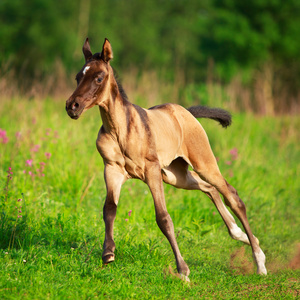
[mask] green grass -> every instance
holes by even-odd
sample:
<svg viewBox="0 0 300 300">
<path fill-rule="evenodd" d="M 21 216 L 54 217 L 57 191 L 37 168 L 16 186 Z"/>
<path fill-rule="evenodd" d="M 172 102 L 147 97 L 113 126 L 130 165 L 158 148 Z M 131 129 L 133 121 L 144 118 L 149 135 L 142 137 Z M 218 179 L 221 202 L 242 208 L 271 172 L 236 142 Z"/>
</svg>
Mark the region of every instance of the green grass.
<svg viewBox="0 0 300 300">
<path fill-rule="evenodd" d="M 300 117 L 264 118 L 240 114 L 234 115 L 233 125 L 225 130 L 209 119 L 200 121 L 206 129 L 223 174 L 230 183 L 235 186 L 246 205 L 250 224 L 254 233 L 258 238 L 267 258 L 266 264 L 269 274 L 263 277 L 255 274 L 250 248 L 230 238 L 220 216 L 208 198 L 201 192 L 178 190 L 170 186 L 165 186 L 168 210 L 173 220 L 180 249 L 191 270 L 189 285 L 176 277 L 175 261 L 169 244 L 156 225 L 152 198 L 146 185 L 138 181 L 129 181 L 123 186 L 115 224 L 116 262 L 107 266 L 102 265 L 101 257 L 104 229 L 102 218 L 102 209 L 105 197 L 102 160 L 96 150 L 95 140 L 102 121 L 96 108 L 87 112 L 77 121 L 71 120 L 64 111 L 64 102 L 12 100 L 0 102 L 0 128 L 6 131 L 7 144 L 0 137 L 0 213 L 0 299 L 94 299 L 98 298 L 119 299 L 254 299 L 293 299 L 300 295 L 300 272 L 288 267 L 300 241 L 300 166 Z M 237 147 L 238 156 L 234 161 L 229 151 Z M 21 137 L 16 137 L 16 132 L 21 132 Z"/>
</svg>

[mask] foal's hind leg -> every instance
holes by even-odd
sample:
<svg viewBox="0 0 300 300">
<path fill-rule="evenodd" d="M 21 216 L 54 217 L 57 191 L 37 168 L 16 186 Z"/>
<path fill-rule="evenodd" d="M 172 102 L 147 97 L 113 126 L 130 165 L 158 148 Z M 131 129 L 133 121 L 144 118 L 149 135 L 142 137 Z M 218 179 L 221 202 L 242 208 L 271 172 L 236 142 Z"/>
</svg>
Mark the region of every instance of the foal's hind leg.
<svg viewBox="0 0 300 300">
<path fill-rule="evenodd" d="M 193 171 L 188 171 L 188 165 L 182 158 L 178 158 L 173 161 L 171 165 L 163 170 L 163 180 L 167 183 L 179 188 L 190 190 L 200 190 L 204 192 L 212 201 L 216 207 L 228 229 L 229 234 L 232 238 L 243 242 L 247 244 L 250 244 L 249 240 L 247 236 L 237 225 L 234 219 L 230 213 L 227 209 L 222 200 L 219 193 L 216 188 L 201 179 L 197 173 Z"/>
<path fill-rule="evenodd" d="M 265 256 L 262 250 L 260 249 L 258 241 L 253 235 L 251 230 L 249 224 L 246 214 L 246 208 L 243 202 L 239 197 L 237 192 L 232 186 L 227 183 L 221 174 L 218 167 L 215 159 L 209 145 L 206 146 L 205 151 L 201 151 L 198 159 L 195 155 L 197 151 L 194 152 L 192 157 L 190 157 L 190 160 L 196 173 L 204 180 L 214 186 L 224 197 L 225 202 L 231 209 L 241 222 L 244 228 L 250 242 L 252 249 L 253 256 L 255 260 L 257 267 L 257 274 L 267 274 L 265 266 Z"/>
</svg>

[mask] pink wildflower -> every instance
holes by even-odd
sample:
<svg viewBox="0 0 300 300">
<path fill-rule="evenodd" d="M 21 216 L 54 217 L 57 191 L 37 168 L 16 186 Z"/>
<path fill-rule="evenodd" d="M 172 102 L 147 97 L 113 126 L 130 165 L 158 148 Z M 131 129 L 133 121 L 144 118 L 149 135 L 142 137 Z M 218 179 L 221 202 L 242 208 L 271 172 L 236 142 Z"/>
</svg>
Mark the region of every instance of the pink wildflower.
<svg viewBox="0 0 300 300">
<path fill-rule="evenodd" d="M 10 180 L 12 180 L 12 176 L 13 174 L 12 169 L 13 168 L 9 167 L 7 173 L 8 173 L 7 178 Z"/>
<path fill-rule="evenodd" d="M 21 202 L 23 200 L 20 198 L 16 201 Z"/>
<path fill-rule="evenodd" d="M 46 134 L 48 136 L 51 134 L 49 133 L 53 130 L 51 128 L 47 128 L 46 131 L 45 135 Z"/>
<path fill-rule="evenodd" d="M 38 152 L 38 150 L 39 150 L 41 146 L 39 145 L 34 145 L 34 147 L 30 150 L 33 152 Z"/>
<path fill-rule="evenodd" d="M 238 157 L 238 152 L 237 148 L 234 148 L 230 150 L 230 155 L 231 153 L 232 160 L 236 160 Z"/>
<path fill-rule="evenodd" d="M 2 137 L 6 136 L 6 131 L 1 129 L 0 127 L 0 138 L 4 138 Z"/>
<path fill-rule="evenodd" d="M 126 222 L 128 222 L 128 219 L 125 219 Z"/>
<path fill-rule="evenodd" d="M 32 166 L 33 160 L 31 159 L 27 160 L 26 161 L 26 165 L 30 167 Z"/>
<path fill-rule="evenodd" d="M 225 162 L 227 165 L 231 165 L 233 163 L 231 161 L 227 161 Z"/>
<path fill-rule="evenodd" d="M 15 133 L 16 138 L 19 139 L 21 138 L 21 131 L 20 133 L 19 131 Z"/>
<path fill-rule="evenodd" d="M 6 131 L 1 129 L 0 127 L 0 142 L 2 138 L 2 143 L 5 144 L 8 142 L 8 138 L 6 134 Z"/>
<path fill-rule="evenodd" d="M 50 159 L 51 155 L 51 153 L 47 152 L 46 151 L 45 155 L 47 159 Z"/>
<path fill-rule="evenodd" d="M 129 218 L 130 217 L 132 212 L 132 211 L 131 209 L 128 213 Z"/>
</svg>

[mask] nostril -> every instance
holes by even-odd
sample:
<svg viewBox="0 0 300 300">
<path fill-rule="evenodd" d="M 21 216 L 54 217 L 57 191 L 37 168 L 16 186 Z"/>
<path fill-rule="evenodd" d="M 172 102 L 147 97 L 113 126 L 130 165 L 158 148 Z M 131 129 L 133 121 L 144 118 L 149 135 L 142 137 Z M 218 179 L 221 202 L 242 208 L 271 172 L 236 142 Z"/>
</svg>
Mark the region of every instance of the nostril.
<svg viewBox="0 0 300 300">
<path fill-rule="evenodd" d="M 72 105 L 72 110 L 74 111 L 78 109 L 79 105 L 77 102 L 74 102 Z"/>
</svg>

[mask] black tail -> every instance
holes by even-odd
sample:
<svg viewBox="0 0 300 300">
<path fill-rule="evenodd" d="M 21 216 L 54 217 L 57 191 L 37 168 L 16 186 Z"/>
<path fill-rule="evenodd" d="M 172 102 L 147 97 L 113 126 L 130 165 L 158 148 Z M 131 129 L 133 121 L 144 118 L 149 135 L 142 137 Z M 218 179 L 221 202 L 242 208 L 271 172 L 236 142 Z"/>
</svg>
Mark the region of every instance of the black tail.
<svg viewBox="0 0 300 300">
<path fill-rule="evenodd" d="M 193 106 L 189 108 L 186 109 L 196 118 L 209 118 L 218 121 L 222 126 L 223 127 L 228 127 L 231 123 L 231 115 L 228 111 L 218 108 L 211 108 L 204 106 Z"/>
</svg>

